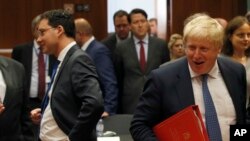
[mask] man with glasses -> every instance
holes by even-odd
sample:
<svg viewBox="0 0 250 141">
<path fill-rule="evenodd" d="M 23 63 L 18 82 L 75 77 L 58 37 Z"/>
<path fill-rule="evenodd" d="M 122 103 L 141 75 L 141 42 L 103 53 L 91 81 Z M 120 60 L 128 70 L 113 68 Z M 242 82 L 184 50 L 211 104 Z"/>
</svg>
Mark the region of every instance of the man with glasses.
<svg viewBox="0 0 250 141">
<path fill-rule="evenodd" d="M 59 63 L 58 66 L 54 71 L 49 89 L 43 100 L 41 109 L 34 109 L 31 113 L 31 117 L 34 122 L 39 122 L 40 118 L 41 118 L 39 138 L 44 141 L 53 141 L 57 140 L 70 141 L 68 140 L 80 141 L 85 140 L 92 141 L 96 141 L 95 127 L 103 112 L 103 101 L 95 66 L 89 56 L 76 45 L 75 39 L 75 26 L 73 16 L 64 10 L 51 10 L 42 14 L 38 27 L 38 36 L 37 41 L 41 46 L 43 52 L 47 54 L 51 54 L 58 58 Z"/>
</svg>

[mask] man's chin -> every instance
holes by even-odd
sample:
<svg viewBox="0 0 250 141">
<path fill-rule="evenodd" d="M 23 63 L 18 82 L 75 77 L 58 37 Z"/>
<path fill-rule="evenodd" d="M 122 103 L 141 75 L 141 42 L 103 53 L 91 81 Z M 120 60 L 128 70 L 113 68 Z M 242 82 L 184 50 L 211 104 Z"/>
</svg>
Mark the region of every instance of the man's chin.
<svg viewBox="0 0 250 141">
<path fill-rule="evenodd" d="M 191 67 L 194 72 L 198 74 L 204 74 L 204 70 L 202 65 L 196 65 L 192 67 Z"/>
</svg>

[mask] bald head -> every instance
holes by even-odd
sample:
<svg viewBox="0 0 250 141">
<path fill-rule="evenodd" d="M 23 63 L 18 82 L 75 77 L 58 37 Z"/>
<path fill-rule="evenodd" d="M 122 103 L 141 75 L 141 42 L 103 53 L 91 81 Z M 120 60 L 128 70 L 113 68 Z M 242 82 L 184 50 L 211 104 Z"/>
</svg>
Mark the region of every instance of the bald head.
<svg viewBox="0 0 250 141">
<path fill-rule="evenodd" d="M 78 18 L 75 20 L 76 32 L 78 32 L 88 35 L 92 36 L 92 28 L 89 22 L 83 18 Z"/>
<path fill-rule="evenodd" d="M 81 46 L 91 38 L 93 34 L 92 32 L 92 28 L 89 22 L 83 18 L 78 18 L 76 19 L 75 20 L 75 26 L 76 30 L 75 39 L 78 45 Z"/>
</svg>

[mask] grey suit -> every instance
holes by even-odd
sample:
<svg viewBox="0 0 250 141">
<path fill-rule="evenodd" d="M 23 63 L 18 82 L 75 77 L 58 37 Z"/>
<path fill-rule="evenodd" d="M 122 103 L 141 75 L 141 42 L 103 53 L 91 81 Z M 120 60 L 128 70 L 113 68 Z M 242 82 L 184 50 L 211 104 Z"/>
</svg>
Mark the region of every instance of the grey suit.
<svg viewBox="0 0 250 141">
<path fill-rule="evenodd" d="M 117 42 L 116 35 L 114 32 L 113 34 L 109 36 L 103 40 L 101 41 L 104 45 L 110 49 L 112 56 L 112 58 L 116 47 Z"/>
<path fill-rule="evenodd" d="M 28 98 L 28 94 L 26 90 L 25 83 L 25 73 L 23 65 L 15 61 L 8 58 L 0 57 L 0 69 L 3 75 L 4 80 L 6 85 L 6 90 L 5 97 L 3 103 L 5 107 L 5 111 L 4 112 L 0 114 L 0 140 L 3 141 L 34 141 L 34 135 L 31 129 L 31 125 L 32 125 L 31 121 L 29 117 L 29 113 L 27 105 Z"/>
<path fill-rule="evenodd" d="M 96 71 L 92 61 L 88 55 L 77 46 L 73 46 L 67 53 L 62 63 L 54 82 L 54 86 L 52 91 L 51 100 L 51 108 L 53 116 L 56 122 L 62 131 L 68 136 L 70 140 L 79 141 L 86 140 L 91 141 L 96 140 L 95 133 L 95 128 L 96 124 L 101 116 L 103 112 L 103 103 L 102 94 L 100 88 Z"/>
<path fill-rule="evenodd" d="M 116 49 L 115 52 L 115 56 L 114 60 L 115 68 L 117 75 L 118 82 L 120 94 L 120 107 L 121 113 L 132 114 L 134 114 L 133 113 L 138 102 L 139 96 L 141 95 L 146 78 L 145 76 L 149 74 L 151 70 L 158 68 L 161 64 L 167 61 L 169 61 L 169 53 L 166 42 L 158 38 L 153 37 L 149 37 L 148 48 L 148 58 L 147 60 L 145 72 L 141 71 L 139 62 L 135 46 L 134 39 L 132 38 L 125 40 L 118 44 Z"/>
</svg>

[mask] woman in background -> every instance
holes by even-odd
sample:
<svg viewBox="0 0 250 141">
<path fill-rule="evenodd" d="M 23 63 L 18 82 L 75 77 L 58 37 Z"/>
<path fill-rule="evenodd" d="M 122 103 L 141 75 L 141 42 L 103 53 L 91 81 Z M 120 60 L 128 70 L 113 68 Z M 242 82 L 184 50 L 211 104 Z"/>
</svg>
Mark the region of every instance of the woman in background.
<svg viewBox="0 0 250 141">
<path fill-rule="evenodd" d="M 185 55 L 183 43 L 183 39 L 181 35 L 179 34 L 172 34 L 169 41 L 168 46 L 169 47 L 171 60 L 174 60 L 181 57 Z"/>
<path fill-rule="evenodd" d="M 250 41 L 250 24 L 246 18 L 242 16 L 238 16 L 234 18 L 227 24 L 227 25 L 225 29 L 224 42 L 224 46 L 221 53 L 240 63 L 245 66 L 247 75 L 247 106 L 249 102 L 250 88 L 250 47 L 249 49 Z"/>
</svg>

